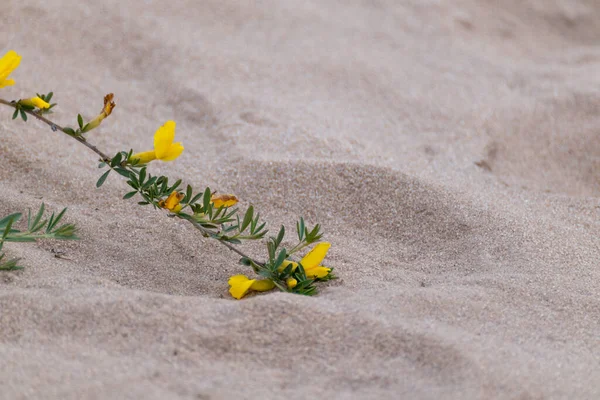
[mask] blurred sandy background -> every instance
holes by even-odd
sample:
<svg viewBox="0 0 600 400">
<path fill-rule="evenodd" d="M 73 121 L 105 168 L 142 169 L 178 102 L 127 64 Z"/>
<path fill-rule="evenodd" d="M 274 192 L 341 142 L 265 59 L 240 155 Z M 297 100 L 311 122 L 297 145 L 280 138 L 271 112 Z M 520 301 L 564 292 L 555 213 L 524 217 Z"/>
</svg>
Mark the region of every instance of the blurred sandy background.
<svg viewBox="0 0 600 400">
<path fill-rule="evenodd" d="M 58 123 L 74 125 L 77 112 L 89 119 L 99 112 L 104 94 L 115 92 L 118 108 L 89 138 L 109 153 L 125 149 L 148 150 L 155 130 L 169 118 L 177 121 L 177 137 L 187 149 L 176 163 L 152 164 L 153 171 L 240 196 L 244 206 L 253 203 L 274 230 L 302 215 L 311 223 L 321 222 L 333 246 L 327 260 L 341 279 L 322 286 L 320 296 L 312 298 L 275 293 L 234 301 L 228 296 L 227 277 L 246 271 L 233 254 L 199 236 L 190 226 L 120 199 L 128 187 L 113 175 L 100 191 L 94 187 L 99 174 L 95 154 L 37 122 L 11 121 L 11 109 L 0 110 L 0 214 L 38 207 L 43 200 L 53 211 L 69 206 L 68 220 L 79 225 L 82 241 L 6 245 L 10 257 L 24 257 L 24 273 L 0 273 L 0 399 L 306 399 L 600 399 L 600 73 L 600 4 L 593 0 L 465 0 L 147 1 L 3 0 L 0 14 L 0 51 L 15 50 L 24 56 L 13 87 L 2 89 L 0 98 L 15 99 L 53 90 L 59 104 L 53 117 Z M 53 249 L 71 260 L 54 258 Z"/>
</svg>

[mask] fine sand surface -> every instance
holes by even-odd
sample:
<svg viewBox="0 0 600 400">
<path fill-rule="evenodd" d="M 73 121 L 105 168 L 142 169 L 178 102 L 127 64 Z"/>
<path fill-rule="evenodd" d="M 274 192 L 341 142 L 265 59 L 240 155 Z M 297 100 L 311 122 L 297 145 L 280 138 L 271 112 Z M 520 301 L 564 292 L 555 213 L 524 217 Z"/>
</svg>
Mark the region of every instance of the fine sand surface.
<svg viewBox="0 0 600 400">
<path fill-rule="evenodd" d="M 98 190 L 97 155 L 37 121 L 12 121 L 9 108 L 0 109 L 0 214 L 38 207 L 43 200 L 52 211 L 69 206 L 68 221 L 78 224 L 82 241 L 6 245 L 10 257 L 23 257 L 24 272 L 0 274 L 0 399 L 600 399 L 600 3 L 595 0 L 269 0 L 250 2 L 224 0 L 123 1 L 3 0 L 0 15 L 0 51 L 15 50 L 23 56 L 13 87 L 0 89 L 0 98 L 15 99 L 53 90 L 58 104 L 53 120 L 74 126 L 77 112 L 90 119 L 100 110 L 104 93 L 115 92 L 117 109 L 89 138 L 107 152 L 150 149 L 155 129 L 172 118 L 186 151 L 175 163 L 152 163 L 152 171 L 239 196 L 243 207 L 253 203 L 275 231 L 282 222 L 292 229 L 297 216 L 322 225 L 332 246 L 327 262 L 341 279 L 322 285 L 320 294 L 313 298 L 272 292 L 235 301 L 228 294 L 227 277 L 247 271 L 233 253 L 199 235 L 189 225 L 121 198 L 128 186 L 114 175 Z M 250 246 L 247 251 L 262 257 L 263 247 Z"/>
</svg>

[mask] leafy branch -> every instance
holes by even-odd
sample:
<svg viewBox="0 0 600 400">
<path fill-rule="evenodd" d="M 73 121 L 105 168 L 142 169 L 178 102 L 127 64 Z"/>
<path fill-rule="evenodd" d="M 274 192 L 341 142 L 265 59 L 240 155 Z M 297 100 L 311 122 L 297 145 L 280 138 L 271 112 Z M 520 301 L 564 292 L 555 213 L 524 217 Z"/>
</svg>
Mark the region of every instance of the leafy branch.
<svg viewBox="0 0 600 400">
<path fill-rule="evenodd" d="M 0 103 L 15 109 L 13 117 L 20 116 L 26 123 L 28 114 L 45 123 L 54 131 L 60 131 L 87 147 L 100 157 L 99 168 L 108 168 L 95 183 L 98 188 L 103 185 L 112 171 L 124 178 L 131 189 L 122 198 L 126 200 L 140 195 L 139 206 L 151 205 L 156 209 L 168 209 L 170 217 L 186 220 L 205 237 L 216 240 L 230 250 L 241 256 L 241 263 L 251 267 L 263 280 L 251 280 L 244 276 L 235 276 L 230 279 L 230 291 L 234 297 L 241 298 L 250 290 L 264 291 L 276 287 L 283 291 L 307 295 L 316 294 L 315 282 L 333 279 L 332 269 L 320 265 L 329 248 L 329 243 L 319 243 L 299 262 L 292 261 L 291 257 L 308 246 L 319 242 L 323 237 L 319 224 L 309 229 L 302 217 L 296 224 L 298 242 L 288 250 L 281 246 L 285 236 L 285 226 L 281 227 L 276 237 L 268 237 L 266 245 L 268 257 L 266 261 L 259 262 L 236 247 L 245 241 L 263 239 L 269 231 L 251 204 L 243 213 L 232 207 L 238 201 L 220 198 L 207 187 L 196 193 L 190 184 L 183 190 L 181 178 L 171 185 L 167 176 L 152 176 L 147 169 L 147 163 L 156 159 L 169 161 L 177 157 L 183 149 L 180 143 L 173 143 L 175 122 L 170 121 L 158 130 L 156 135 L 169 135 L 170 141 L 161 148 L 153 151 L 133 154 L 133 150 L 117 152 L 112 158 L 88 141 L 84 134 L 96 127 L 110 114 L 115 106 L 112 93 L 104 97 L 104 108 L 95 118 L 85 124 L 82 115 L 77 115 L 77 129 L 61 126 L 45 117 L 56 104 L 49 104 L 53 92 L 27 101 L 7 101 L 0 98 Z M 73 225 L 67 225 L 54 229 L 64 212 L 47 220 L 41 221 L 44 205 L 34 218 L 28 217 L 28 231 L 20 232 L 11 227 L 22 215 L 14 213 L 1 221 L 6 225 L 0 225 L 4 233 L 0 243 L 0 251 L 4 241 L 29 241 L 42 238 L 75 239 Z M 0 269 L 17 269 L 16 260 L 9 260 L 0 265 Z M 45 225 L 46 232 L 40 232 Z M 0 254 L 1 261 L 4 254 Z"/>
<path fill-rule="evenodd" d="M 5 242 L 34 242 L 41 239 L 75 240 L 79 238 L 76 235 L 76 227 L 72 224 L 67 224 L 59 225 L 66 211 L 66 207 L 59 214 L 52 213 L 49 219 L 43 219 L 46 204 L 42 203 L 37 213 L 32 216 L 30 209 L 27 216 L 27 230 L 22 231 L 14 227 L 22 217 L 22 213 L 16 213 L 8 215 L 0 220 L 0 230 L 1 234 L 0 241 L 0 270 L 14 270 L 23 269 L 17 264 L 20 259 L 10 259 L 7 261 L 2 261 L 6 255 L 2 251 Z"/>
</svg>

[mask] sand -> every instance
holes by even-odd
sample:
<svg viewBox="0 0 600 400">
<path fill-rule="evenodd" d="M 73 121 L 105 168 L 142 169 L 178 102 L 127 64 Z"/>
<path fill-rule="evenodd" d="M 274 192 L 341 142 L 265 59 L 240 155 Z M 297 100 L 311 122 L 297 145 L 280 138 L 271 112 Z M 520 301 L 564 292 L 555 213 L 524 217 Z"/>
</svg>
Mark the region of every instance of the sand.
<svg viewBox="0 0 600 400">
<path fill-rule="evenodd" d="M 239 196 L 244 207 L 253 203 L 275 231 L 282 222 L 292 228 L 297 216 L 322 225 L 333 246 L 327 260 L 341 279 L 322 285 L 317 298 L 271 293 L 235 301 L 228 295 L 227 278 L 246 271 L 234 254 L 197 234 L 190 225 L 121 199 L 128 187 L 113 175 L 97 190 L 97 156 L 74 141 L 35 121 L 12 121 L 8 107 L 0 113 L 0 215 L 45 204 L 53 211 L 69 206 L 67 220 L 79 226 L 81 241 L 6 245 L 10 257 L 23 257 L 24 272 L 0 274 L 0 399 L 404 399 L 600 399 L 600 46 L 600 6 L 596 0 L 412 1 L 379 0 L 233 1 L 130 1 L 4 0 L 0 14 L 0 50 L 16 49 L 24 58 L 14 76 L 18 85 L 0 90 L 1 98 L 14 99 L 53 90 L 58 104 L 53 118 L 63 125 L 74 125 L 77 112 L 90 119 L 100 110 L 104 93 L 115 92 L 117 109 L 89 138 L 107 152 L 150 149 L 154 130 L 172 118 L 186 150 L 177 162 L 152 164 L 152 171 Z M 260 258 L 263 247 L 250 246 L 248 250 Z"/>
</svg>

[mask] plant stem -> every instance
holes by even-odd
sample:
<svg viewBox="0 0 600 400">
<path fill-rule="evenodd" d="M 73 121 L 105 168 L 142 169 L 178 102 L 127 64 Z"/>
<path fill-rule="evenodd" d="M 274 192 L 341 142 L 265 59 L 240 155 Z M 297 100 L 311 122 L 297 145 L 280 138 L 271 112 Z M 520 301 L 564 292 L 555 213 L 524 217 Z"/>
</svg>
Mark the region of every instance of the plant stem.
<svg viewBox="0 0 600 400">
<path fill-rule="evenodd" d="M 33 111 L 27 110 L 21 108 L 21 110 L 30 115 L 45 123 L 50 126 L 53 131 L 59 130 L 75 140 L 87 147 L 101 157 L 101 161 L 106 162 L 110 162 L 111 158 L 107 155 L 101 151 L 95 146 L 87 142 L 87 140 L 82 136 L 74 136 L 69 134 L 65 132 L 64 128 L 57 124 L 49 120 L 42 115 L 37 113 Z M 11 107 L 16 109 L 18 105 L 14 102 L 10 102 L 0 98 L 0 103 Z"/>
<path fill-rule="evenodd" d="M 304 248 L 308 246 L 308 242 L 307 244 L 305 241 L 303 241 L 299 243 L 298 244 L 288 251 L 288 255 L 291 255 Z"/>
<path fill-rule="evenodd" d="M 44 116 L 33 111 L 27 110 L 21 108 L 21 110 L 43 122 L 50 126 L 53 131 L 59 130 L 60 131 L 87 147 L 95 153 L 100 156 L 101 160 L 106 163 L 110 168 L 111 157 L 110 157 L 101 151 L 95 146 L 87 141 L 83 136 L 74 136 L 67 133 L 63 127 L 44 117 Z M 254 260 L 230 244 L 220 240 L 216 240 L 220 243 L 232 251 L 243 257 L 247 258 L 258 265 L 264 266 L 264 264 Z M 189 221 L 197 229 L 211 237 L 210 232 L 195 221 L 185 220 Z M 17 109 L 17 103 L 8 101 L 0 98 L 0 103 L 13 108 Z"/>
<path fill-rule="evenodd" d="M 260 266 L 264 266 L 264 263 L 259 262 L 253 259 L 242 252 L 229 243 L 219 240 L 217 241 L 232 251 L 243 257 L 248 259 Z M 190 222 L 194 227 L 202 232 L 202 233 L 210 236 L 211 232 L 206 229 L 199 224 L 199 223 L 185 219 L 186 220 Z"/>
</svg>

